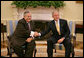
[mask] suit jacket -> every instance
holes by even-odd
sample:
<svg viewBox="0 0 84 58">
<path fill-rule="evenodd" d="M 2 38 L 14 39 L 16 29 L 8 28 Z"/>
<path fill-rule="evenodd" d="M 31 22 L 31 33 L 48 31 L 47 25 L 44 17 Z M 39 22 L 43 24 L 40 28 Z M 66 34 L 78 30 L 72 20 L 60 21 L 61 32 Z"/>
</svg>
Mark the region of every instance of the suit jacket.
<svg viewBox="0 0 84 58">
<path fill-rule="evenodd" d="M 15 30 L 12 36 L 11 41 L 13 46 L 21 46 L 25 44 L 26 43 L 26 39 L 30 37 L 30 33 L 31 31 L 29 29 L 28 24 L 24 18 L 20 20 L 19 20 Z M 33 24 L 31 20 L 30 22 L 31 30 L 33 31 L 34 28 L 32 26 Z"/>
<path fill-rule="evenodd" d="M 51 30 L 53 34 L 51 35 L 56 39 L 51 39 L 56 42 L 56 41 L 62 37 L 65 37 L 65 40 L 68 36 L 69 38 L 70 31 L 66 20 L 62 19 L 59 19 L 60 23 L 59 21 L 60 26 L 60 30 L 61 34 L 60 36 L 59 34 L 56 27 L 55 22 L 53 19 L 52 21 L 48 23 L 48 27 L 45 31 L 41 32 L 41 36 L 43 36 L 50 32 Z"/>
</svg>

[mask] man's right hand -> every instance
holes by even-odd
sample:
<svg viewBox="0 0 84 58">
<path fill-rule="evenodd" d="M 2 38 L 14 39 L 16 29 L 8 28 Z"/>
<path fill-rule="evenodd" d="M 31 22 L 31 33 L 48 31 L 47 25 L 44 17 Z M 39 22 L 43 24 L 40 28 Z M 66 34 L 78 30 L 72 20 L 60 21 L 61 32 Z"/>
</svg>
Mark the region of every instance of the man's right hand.
<svg viewBox="0 0 84 58">
<path fill-rule="evenodd" d="M 34 38 L 27 38 L 26 42 L 31 42 L 33 39 Z"/>
<path fill-rule="evenodd" d="M 38 32 L 34 32 L 34 37 L 40 36 L 39 35 L 39 33 Z"/>
<path fill-rule="evenodd" d="M 58 43 L 62 43 L 64 39 L 65 38 L 62 38 L 57 41 Z"/>
</svg>

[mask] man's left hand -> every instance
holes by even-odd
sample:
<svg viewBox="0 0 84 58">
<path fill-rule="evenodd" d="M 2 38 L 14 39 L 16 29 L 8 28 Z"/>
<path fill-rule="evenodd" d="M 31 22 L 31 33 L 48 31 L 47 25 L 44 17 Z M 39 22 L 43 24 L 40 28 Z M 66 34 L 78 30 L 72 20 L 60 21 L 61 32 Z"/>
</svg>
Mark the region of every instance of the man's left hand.
<svg viewBox="0 0 84 58">
<path fill-rule="evenodd" d="M 27 38 L 26 42 L 30 42 L 34 39 L 31 38 Z"/>
<path fill-rule="evenodd" d="M 62 43 L 64 39 L 65 38 L 62 38 L 58 40 L 58 43 Z"/>
</svg>

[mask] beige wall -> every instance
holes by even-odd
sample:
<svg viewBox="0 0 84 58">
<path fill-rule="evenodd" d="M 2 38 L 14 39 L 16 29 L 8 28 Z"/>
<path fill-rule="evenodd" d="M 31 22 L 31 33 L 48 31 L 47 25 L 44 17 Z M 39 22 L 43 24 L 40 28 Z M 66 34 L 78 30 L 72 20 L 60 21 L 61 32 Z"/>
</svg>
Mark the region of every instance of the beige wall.
<svg viewBox="0 0 84 58">
<path fill-rule="evenodd" d="M 10 4 L 11 4 L 12 1 L 1 1 L 1 20 L 8 20 L 13 19 L 13 10 Z"/>
<path fill-rule="evenodd" d="M 62 16 L 61 17 L 66 19 L 69 20 L 81 21 L 83 21 L 83 4 L 77 3 L 75 2 L 77 1 L 65 1 L 66 5 L 64 8 L 60 8 L 60 11 Z M 1 1 L 1 20 L 13 20 L 11 19 L 16 20 L 17 19 L 15 15 L 17 15 L 17 8 L 14 8 L 10 5 L 12 1 Z M 32 10 L 33 12 L 33 7 Z M 38 11 L 38 10 L 37 9 L 37 11 Z M 84 22 L 82 22 L 82 23 L 83 23 Z"/>
<path fill-rule="evenodd" d="M 60 10 L 62 13 L 62 17 L 64 18 L 68 18 L 70 20 L 83 21 L 83 4 L 77 3 L 75 2 L 77 1 L 65 1 L 66 5 L 64 8 L 60 9 Z"/>
</svg>

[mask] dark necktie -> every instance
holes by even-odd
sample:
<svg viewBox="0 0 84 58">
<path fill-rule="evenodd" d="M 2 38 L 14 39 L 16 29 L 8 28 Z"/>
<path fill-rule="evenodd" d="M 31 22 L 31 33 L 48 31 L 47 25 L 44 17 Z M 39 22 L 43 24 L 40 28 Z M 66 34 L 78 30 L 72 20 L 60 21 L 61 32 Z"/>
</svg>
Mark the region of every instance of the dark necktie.
<svg viewBox="0 0 84 58">
<path fill-rule="evenodd" d="M 31 32 L 31 30 L 30 23 L 28 23 L 28 27 Z"/>
</svg>

